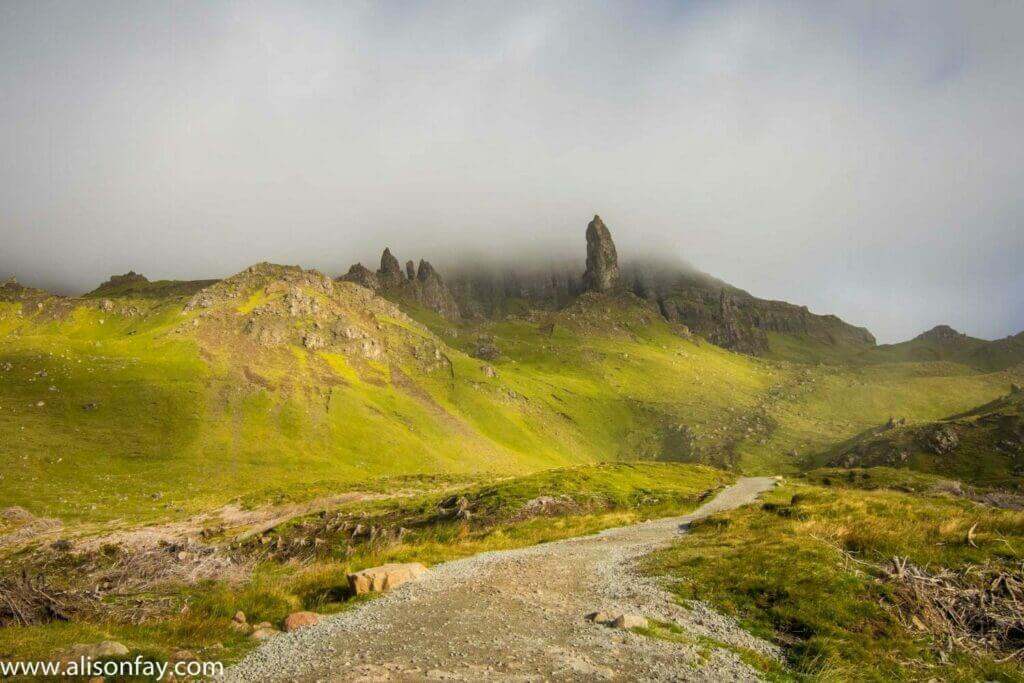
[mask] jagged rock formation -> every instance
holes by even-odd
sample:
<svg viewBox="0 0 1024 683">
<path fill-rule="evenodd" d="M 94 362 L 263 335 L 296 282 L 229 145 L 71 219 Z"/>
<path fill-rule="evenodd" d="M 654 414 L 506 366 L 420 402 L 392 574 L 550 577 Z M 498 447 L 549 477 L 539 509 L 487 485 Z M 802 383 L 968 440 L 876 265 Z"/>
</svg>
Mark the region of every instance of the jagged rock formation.
<svg viewBox="0 0 1024 683">
<path fill-rule="evenodd" d="M 389 248 L 385 248 L 381 257 L 381 266 L 376 275 L 383 289 L 399 287 L 405 283 L 407 279 L 398 260 L 392 254 Z"/>
<path fill-rule="evenodd" d="M 462 317 L 458 304 L 442 278 L 428 261 L 420 260 L 418 271 L 411 260 L 407 262 L 404 270 L 388 247 L 382 253 L 380 270 L 373 273 L 359 263 L 352 266 L 346 274 L 338 280 L 356 283 L 394 299 L 407 301 L 438 313 L 448 320 L 458 320 Z"/>
<path fill-rule="evenodd" d="M 448 282 L 462 312 L 475 317 L 500 317 L 525 314 L 528 309 L 551 310 L 565 308 L 584 291 L 606 292 L 618 289 L 630 292 L 654 304 L 667 320 L 680 323 L 718 345 L 740 352 L 758 355 L 768 351 L 768 333 L 775 332 L 806 338 L 828 345 L 873 348 L 876 341 L 866 329 L 850 325 L 833 315 L 815 315 L 806 308 L 784 302 L 759 299 L 742 290 L 703 273 L 685 263 L 648 259 L 619 264 L 616 249 L 607 226 L 597 215 L 587 228 L 587 270 L 581 279 L 569 261 L 489 270 L 477 267 L 450 270 Z"/>
<path fill-rule="evenodd" d="M 428 261 L 421 260 L 416 275 L 415 283 L 411 282 L 413 295 L 419 304 L 440 314 L 448 320 L 457 320 L 461 317 L 457 303 L 441 277 Z"/>
<path fill-rule="evenodd" d="M 354 283 L 376 292 L 382 287 L 376 274 L 364 266 L 360 262 L 351 266 L 347 274 L 337 279 Z"/>
<path fill-rule="evenodd" d="M 586 229 L 587 250 L 586 269 L 583 276 L 583 285 L 585 290 L 597 292 L 608 292 L 618 287 L 620 275 L 617 252 L 609 230 L 597 214 Z"/>
</svg>

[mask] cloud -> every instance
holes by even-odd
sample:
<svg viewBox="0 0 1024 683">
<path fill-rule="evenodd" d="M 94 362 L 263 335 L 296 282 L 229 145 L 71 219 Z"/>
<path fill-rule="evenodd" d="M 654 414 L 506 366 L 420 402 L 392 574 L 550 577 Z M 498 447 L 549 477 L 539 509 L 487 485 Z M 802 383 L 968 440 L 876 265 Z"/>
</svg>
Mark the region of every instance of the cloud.
<svg viewBox="0 0 1024 683">
<path fill-rule="evenodd" d="M 0 14 L 0 151 L 0 267 L 26 280 L 81 290 L 130 267 L 156 277 L 224 276 L 258 260 L 293 262 L 339 272 L 354 260 L 372 261 L 385 243 L 402 256 L 442 260 L 455 250 L 495 254 L 582 254 L 582 229 L 595 211 L 609 223 L 623 254 L 667 250 L 760 296 L 790 300 L 869 326 L 883 341 L 904 338 L 942 321 L 980 336 L 996 337 L 1024 328 L 1022 164 L 1024 156 L 1024 49 L 1014 32 L 1024 18 L 1020 3 L 624 3 L 587 1 L 551 3 L 179 3 L 7 4 Z"/>
</svg>

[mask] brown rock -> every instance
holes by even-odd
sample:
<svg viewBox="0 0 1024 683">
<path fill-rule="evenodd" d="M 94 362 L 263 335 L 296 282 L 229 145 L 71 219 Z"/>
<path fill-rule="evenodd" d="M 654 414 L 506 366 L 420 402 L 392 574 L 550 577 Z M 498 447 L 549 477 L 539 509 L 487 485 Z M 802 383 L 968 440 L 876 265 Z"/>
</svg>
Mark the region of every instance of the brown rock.
<svg viewBox="0 0 1024 683">
<path fill-rule="evenodd" d="M 340 280 L 354 283 L 375 291 L 380 290 L 380 283 L 376 274 L 365 267 L 360 263 L 356 263 L 350 267 L 348 273 L 340 278 Z"/>
<path fill-rule="evenodd" d="M 301 611 L 290 614 L 286 617 L 283 623 L 283 627 L 284 631 L 289 632 L 305 627 L 312 626 L 318 624 L 320 620 L 319 616 L 315 613 L 307 611 Z"/>
<path fill-rule="evenodd" d="M 234 631 L 245 635 L 249 634 L 253 631 L 253 627 L 247 623 L 243 622 L 232 621 L 230 624 L 230 628 Z"/>
<path fill-rule="evenodd" d="M 121 643 L 116 641 L 104 641 L 94 644 L 77 644 L 72 646 L 65 654 L 63 658 L 69 660 L 78 659 L 84 657 L 95 659 L 104 659 L 116 657 L 122 657 L 129 654 L 129 649 Z"/>
<path fill-rule="evenodd" d="M 249 638 L 253 640 L 262 641 L 269 639 L 280 633 L 279 631 L 273 628 L 260 628 L 254 631 L 253 631 Z"/>
<path fill-rule="evenodd" d="M 612 613 L 604 611 L 598 611 L 586 615 L 585 619 L 590 622 L 602 624 L 608 624 L 614 621 L 615 617 Z"/>
<path fill-rule="evenodd" d="M 595 215 L 593 219 L 588 226 L 586 231 L 587 249 L 586 270 L 583 276 L 584 288 L 589 291 L 602 292 L 607 292 L 616 288 L 619 284 L 620 274 L 617 258 L 617 251 L 608 229 L 599 216 Z"/>
<path fill-rule="evenodd" d="M 397 258 L 392 255 L 389 248 L 385 248 L 382 254 L 380 270 L 377 273 L 377 279 L 381 286 L 386 288 L 398 286 L 405 283 L 406 277 Z"/>
<path fill-rule="evenodd" d="M 646 618 L 638 615 L 626 614 L 622 614 L 615 618 L 612 624 L 617 628 L 623 629 L 644 628 L 648 627 L 648 622 Z"/>
<path fill-rule="evenodd" d="M 355 595 L 365 594 L 371 592 L 384 592 L 395 588 L 405 583 L 415 580 L 428 570 L 420 563 L 406 563 L 404 564 L 388 564 L 363 570 L 349 574 L 347 577 L 350 588 Z"/>
</svg>

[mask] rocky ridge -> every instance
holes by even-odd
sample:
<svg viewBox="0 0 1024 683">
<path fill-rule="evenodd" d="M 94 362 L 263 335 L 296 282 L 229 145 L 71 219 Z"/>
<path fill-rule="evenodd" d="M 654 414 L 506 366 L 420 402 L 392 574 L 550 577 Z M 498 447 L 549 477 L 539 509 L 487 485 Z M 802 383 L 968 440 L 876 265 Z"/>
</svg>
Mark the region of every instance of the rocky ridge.
<svg viewBox="0 0 1024 683">
<path fill-rule="evenodd" d="M 462 318 L 459 306 L 442 277 L 428 261 L 420 259 L 418 270 L 410 259 L 404 269 L 388 247 L 382 252 L 380 268 L 375 274 L 359 263 L 353 265 L 339 280 L 355 283 L 395 300 L 410 302 L 439 314 L 447 320 L 456 321 Z"/>
</svg>

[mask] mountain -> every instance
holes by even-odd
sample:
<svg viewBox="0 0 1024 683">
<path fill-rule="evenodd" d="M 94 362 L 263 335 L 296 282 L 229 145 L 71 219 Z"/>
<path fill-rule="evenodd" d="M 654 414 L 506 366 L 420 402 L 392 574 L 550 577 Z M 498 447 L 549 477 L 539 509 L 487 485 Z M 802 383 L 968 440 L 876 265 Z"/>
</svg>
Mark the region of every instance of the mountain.
<svg viewBox="0 0 1024 683">
<path fill-rule="evenodd" d="M 1001 370 L 1024 362 L 1024 332 L 999 340 L 989 341 L 968 336 L 946 325 L 939 325 L 906 342 L 889 345 L 881 345 L 861 355 L 860 360 L 871 362 L 913 362 L 946 361 L 986 370 Z"/>
<path fill-rule="evenodd" d="M 753 355 L 765 355 L 773 350 L 769 337 L 795 338 L 802 343 L 843 349 L 843 353 L 866 350 L 874 346 L 875 340 L 868 330 L 848 324 L 834 315 L 816 315 L 803 306 L 762 299 L 684 264 L 654 259 L 626 259 L 620 264 L 610 232 L 598 215 L 588 227 L 588 256 L 586 264 L 567 262 L 538 263 L 495 270 L 472 266 L 454 267 L 449 271 L 448 282 L 461 310 L 474 317 L 497 318 L 531 309 L 557 309 L 565 306 L 583 291 L 595 288 L 587 284 L 588 273 L 614 269 L 615 288 L 631 292 L 655 305 L 667 321 L 686 325 L 690 330 L 725 348 Z M 606 282 L 597 290 L 606 291 L 614 287 Z"/>
</svg>

